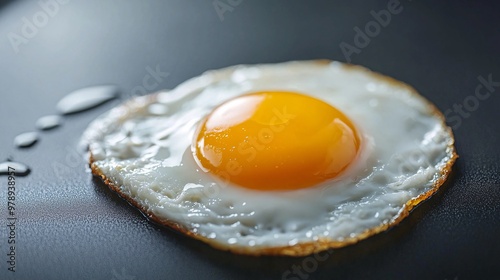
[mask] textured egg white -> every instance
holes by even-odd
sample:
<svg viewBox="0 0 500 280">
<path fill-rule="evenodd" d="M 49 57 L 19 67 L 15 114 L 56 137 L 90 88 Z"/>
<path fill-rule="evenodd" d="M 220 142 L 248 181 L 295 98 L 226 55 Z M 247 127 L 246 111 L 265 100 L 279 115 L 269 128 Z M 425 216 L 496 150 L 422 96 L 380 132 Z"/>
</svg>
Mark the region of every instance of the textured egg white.
<svg viewBox="0 0 500 280">
<path fill-rule="evenodd" d="M 451 153 L 448 148 L 453 138 L 426 102 L 407 88 L 387 81 L 358 68 L 347 67 L 335 61 L 327 66 L 313 62 L 290 62 L 271 65 L 236 66 L 207 72 L 182 84 L 175 89 L 150 96 L 136 98 L 96 119 L 85 132 L 83 140 L 89 143 L 95 166 L 126 195 L 131 197 L 149 212 L 161 219 L 172 222 L 223 245 L 260 248 L 285 246 L 314 241 L 323 238 L 341 241 L 390 222 L 397 217 L 406 202 L 428 191 L 441 176 L 440 171 L 450 159 Z M 310 95 L 327 102 L 344 112 L 358 128 L 364 143 L 357 159 L 339 178 L 307 189 L 284 192 L 259 192 L 231 185 L 201 170 L 193 158 L 191 145 L 197 125 L 214 107 L 235 96 L 262 90 L 294 91 Z"/>
</svg>

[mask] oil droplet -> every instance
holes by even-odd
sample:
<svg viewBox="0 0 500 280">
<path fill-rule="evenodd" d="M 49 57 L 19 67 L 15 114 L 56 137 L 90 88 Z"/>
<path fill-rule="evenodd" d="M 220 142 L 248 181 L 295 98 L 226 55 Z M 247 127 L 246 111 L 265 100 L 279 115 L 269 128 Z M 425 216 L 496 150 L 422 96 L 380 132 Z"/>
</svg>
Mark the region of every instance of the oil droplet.
<svg viewBox="0 0 500 280">
<path fill-rule="evenodd" d="M 59 101 L 57 105 L 57 109 L 63 114 L 71 114 L 87 110 L 98 106 L 112 99 L 116 98 L 119 91 L 118 87 L 111 85 L 103 85 L 101 86 L 96 86 L 84 88 L 74 91 L 67 95 Z"/>
<path fill-rule="evenodd" d="M 14 144 L 19 148 L 26 148 L 31 146 L 35 144 L 38 140 L 38 134 L 35 132 L 28 132 L 20 134 L 14 138 Z"/>
<path fill-rule="evenodd" d="M 4 162 L 0 163 L 0 175 L 9 175 L 9 172 L 15 172 L 16 177 L 17 176 L 25 176 L 29 174 L 31 170 L 30 169 L 27 165 L 18 162 L 14 162 L 6 161 L 8 162 Z"/>
<path fill-rule="evenodd" d="M 54 115 L 48 115 L 40 118 L 36 121 L 36 127 L 41 130 L 49 130 L 57 127 L 61 125 L 62 121 L 62 119 L 60 116 Z"/>
</svg>

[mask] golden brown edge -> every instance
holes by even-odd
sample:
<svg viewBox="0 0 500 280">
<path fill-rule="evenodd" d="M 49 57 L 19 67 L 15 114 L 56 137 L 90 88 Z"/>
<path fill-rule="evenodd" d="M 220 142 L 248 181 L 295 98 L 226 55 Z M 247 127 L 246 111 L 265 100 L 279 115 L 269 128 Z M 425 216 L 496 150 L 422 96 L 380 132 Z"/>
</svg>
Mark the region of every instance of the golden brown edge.
<svg viewBox="0 0 500 280">
<path fill-rule="evenodd" d="M 339 248 L 354 244 L 360 241 L 376 234 L 384 231 L 398 224 L 409 215 L 410 211 L 422 202 L 429 198 L 436 193 L 446 180 L 451 172 L 452 167 L 458 156 L 455 150 L 454 143 L 454 136 L 450 127 L 446 125 L 445 117 L 434 104 L 421 95 L 412 87 L 405 83 L 379 73 L 371 71 L 365 67 L 342 63 L 343 67 L 360 70 L 379 79 L 387 81 L 389 83 L 408 89 L 411 94 L 423 100 L 431 110 L 432 114 L 440 119 L 450 136 L 450 142 L 448 146 L 450 155 L 450 159 L 440 172 L 441 176 L 430 190 L 406 202 L 398 215 L 392 219 L 389 223 L 385 223 L 377 227 L 371 228 L 357 235 L 356 237 L 348 238 L 342 241 L 337 241 L 324 238 L 317 241 L 297 244 L 292 246 L 288 246 L 261 248 L 230 246 L 212 241 L 213 240 L 197 234 L 172 221 L 161 219 L 140 205 L 132 198 L 121 192 L 119 187 L 109 180 L 95 164 L 91 151 L 90 152 L 89 160 L 92 172 L 96 176 L 100 177 L 106 185 L 139 210 L 151 220 L 162 225 L 169 227 L 182 233 L 204 242 L 218 249 L 230 251 L 234 253 L 257 256 L 260 255 L 282 255 L 299 257 L 308 255 L 329 249 Z M 326 66 L 332 61 L 328 60 L 316 60 L 317 64 Z"/>
</svg>

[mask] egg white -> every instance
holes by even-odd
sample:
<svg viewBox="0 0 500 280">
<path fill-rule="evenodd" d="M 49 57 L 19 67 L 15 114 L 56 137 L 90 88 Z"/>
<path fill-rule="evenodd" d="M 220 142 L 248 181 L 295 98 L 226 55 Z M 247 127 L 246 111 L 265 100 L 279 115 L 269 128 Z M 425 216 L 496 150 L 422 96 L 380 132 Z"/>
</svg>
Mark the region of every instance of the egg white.
<svg viewBox="0 0 500 280">
<path fill-rule="evenodd" d="M 257 253 L 266 248 L 282 248 L 328 240 L 341 246 L 386 228 L 400 218 L 411 201 L 432 191 L 447 175 L 447 167 L 455 158 L 452 134 L 433 105 L 415 93 L 410 87 L 360 67 L 347 66 L 338 62 L 320 63 L 312 61 L 262 65 L 243 65 L 210 71 L 187 81 L 172 90 L 133 99 L 98 118 L 89 127 L 84 135 L 92 157 L 92 166 L 125 196 L 145 212 L 161 222 L 178 227 L 215 246 L 240 252 Z M 363 145 L 358 158 L 341 176 L 331 181 L 303 190 L 282 192 L 250 190 L 229 184 L 200 169 L 193 158 L 190 147 L 198 124 L 214 107 L 235 96 L 262 90 L 294 91 L 310 95 L 329 103 L 346 114 L 360 130 Z M 319 250 L 313 247 L 305 253 Z"/>
</svg>

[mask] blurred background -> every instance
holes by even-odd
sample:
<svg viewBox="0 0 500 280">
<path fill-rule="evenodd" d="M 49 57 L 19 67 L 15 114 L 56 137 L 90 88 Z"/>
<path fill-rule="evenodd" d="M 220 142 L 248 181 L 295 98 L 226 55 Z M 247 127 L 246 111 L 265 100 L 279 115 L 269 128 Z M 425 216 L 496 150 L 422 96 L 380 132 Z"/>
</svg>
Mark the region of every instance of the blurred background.
<svg viewBox="0 0 500 280">
<path fill-rule="evenodd" d="M 169 1 L 98 0 L 0 1 L 0 162 L 9 158 L 29 165 L 32 169 L 31 175 L 18 179 L 18 272 L 9 273 L 4 257 L 0 258 L 0 279 L 312 279 L 407 278 L 460 279 L 483 278 L 500 273 L 497 261 L 500 257 L 500 163 L 498 108 L 500 101 L 500 1 L 466 1 L 382 0 L 378 1 L 228 0 Z M 460 158 L 445 189 L 413 212 L 408 220 L 389 232 L 337 252 L 312 271 L 302 275 L 284 275 L 295 265 L 301 265 L 305 259 L 240 257 L 217 251 L 148 222 L 136 211 L 90 176 L 75 148 L 83 130 L 92 119 L 129 97 L 174 87 L 185 80 L 209 70 L 237 64 L 269 63 L 324 58 L 359 64 L 412 85 L 446 114 L 449 125 L 453 126 Z M 12 140 L 20 133 L 36 130 L 34 124 L 39 117 L 57 113 L 56 104 L 63 97 L 78 88 L 112 83 L 121 89 L 119 97 L 95 109 L 80 114 L 65 116 L 61 127 L 40 134 L 38 142 L 31 148 L 17 149 Z M 7 234 L 3 227 L 0 231 L 0 257 L 7 253 Z M 475 90 L 480 85 L 490 93 L 487 98 L 479 99 Z M 6 205 L 6 191 L 0 191 L 0 205 Z M 0 206 L 1 219 L 5 220 L 6 206 Z M 0 185 L 7 182 L 2 175 Z"/>
</svg>

